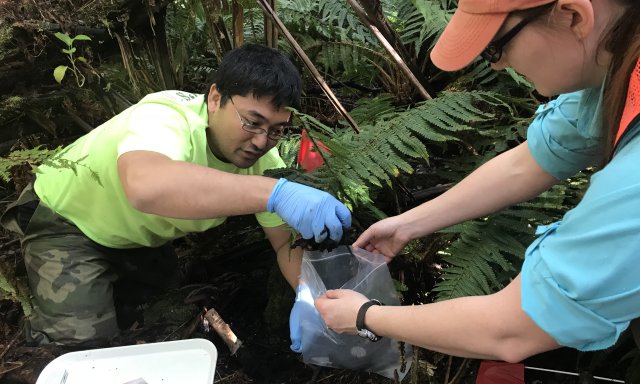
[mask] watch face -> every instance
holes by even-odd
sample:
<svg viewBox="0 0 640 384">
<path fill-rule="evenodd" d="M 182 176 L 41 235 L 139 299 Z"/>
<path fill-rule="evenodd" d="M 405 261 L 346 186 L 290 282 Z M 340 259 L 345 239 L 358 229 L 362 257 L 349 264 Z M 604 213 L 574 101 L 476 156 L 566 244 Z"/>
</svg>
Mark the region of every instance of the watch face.
<svg viewBox="0 0 640 384">
<path fill-rule="evenodd" d="M 363 330 L 357 330 L 357 334 L 361 337 L 365 338 L 371 341 L 376 341 L 380 339 L 380 337 L 379 337 L 372 332 L 366 329 L 361 329 Z"/>
<path fill-rule="evenodd" d="M 369 340 L 375 342 L 373 341 L 377 341 L 381 338 L 379 337 L 373 333 L 369 331 L 367 332 L 369 333 L 368 336 Z"/>
</svg>

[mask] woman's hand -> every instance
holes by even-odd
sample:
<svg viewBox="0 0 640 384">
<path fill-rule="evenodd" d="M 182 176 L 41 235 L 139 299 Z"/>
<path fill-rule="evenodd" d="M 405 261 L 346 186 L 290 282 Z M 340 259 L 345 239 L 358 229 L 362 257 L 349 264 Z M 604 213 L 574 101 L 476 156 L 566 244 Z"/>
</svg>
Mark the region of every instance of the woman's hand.
<svg viewBox="0 0 640 384">
<path fill-rule="evenodd" d="M 338 333 L 343 333 L 356 334 L 356 319 L 358 311 L 363 304 L 368 301 L 367 297 L 355 291 L 342 289 L 330 290 L 315 300 L 315 306 L 327 326 Z"/>
<path fill-rule="evenodd" d="M 387 262 L 397 255 L 407 244 L 411 239 L 409 235 L 402 229 L 405 223 L 404 219 L 400 216 L 394 216 L 382 220 L 372 225 L 364 232 L 358 238 L 353 245 L 354 247 L 361 248 L 373 253 L 379 253 L 384 255 Z"/>
</svg>

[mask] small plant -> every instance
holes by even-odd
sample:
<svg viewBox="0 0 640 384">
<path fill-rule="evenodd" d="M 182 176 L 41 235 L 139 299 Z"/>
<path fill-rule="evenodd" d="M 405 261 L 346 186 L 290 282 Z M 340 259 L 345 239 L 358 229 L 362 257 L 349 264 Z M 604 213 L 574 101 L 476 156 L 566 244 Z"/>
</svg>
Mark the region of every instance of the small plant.
<svg viewBox="0 0 640 384">
<path fill-rule="evenodd" d="M 20 150 L 16 150 L 10 153 L 5 157 L 0 157 L 0 180 L 9 183 L 11 180 L 11 170 L 14 166 L 18 166 L 24 164 L 29 164 L 33 169 L 59 151 L 60 148 L 52 150 L 43 148 L 39 146 L 35 148 Z"/>
<path fill-rule="evenodd" d="M 55 68 L 53 74 L 55 79 L 59 84 L 63 79 L 67 70 L 71 70 L 75 77 L 77 85 L 81 88 L 85 81 L 85 77 L 77 67 L 76 64 L 76 60 L 87 64 L 87 60 L 82 56 L 73 56 L 77 49 L 73 45 L 75 41 L 91 41 L 90 37 L 82 34 L 71 37 L 68 35 L 56 31 L 55 36 L 56 37 L 67 45 L 67 49 L 62 49 L 62 53 L 66 53 L 71 64 L 71 67 L 65 65 L 61 65 Z"/>
<path fill-rule="evenodd" d="M 0 181 L 11 182 L 11 169 L 15 166 L 26 164 L 30 165 L 34 172 L 38 172 L 38 166 L 42 164 L 57 169 L 69 169 L 77 175 L 79 166 L 85 168 L 89 173 L 90 177 L 98 183 L 98 185 L 103 186 L 99 174 L 81 162 L 87 158 L 87 156 L 74 160 L 67 159 L 61 156 L 68 150 L 68 147 L 63 149 L 59 147 L 55 149 L 47 149 L 40 146 L 31 149 L 17 150 L 10 153 L 5 157 L 0 157 Z"/>
</svg>

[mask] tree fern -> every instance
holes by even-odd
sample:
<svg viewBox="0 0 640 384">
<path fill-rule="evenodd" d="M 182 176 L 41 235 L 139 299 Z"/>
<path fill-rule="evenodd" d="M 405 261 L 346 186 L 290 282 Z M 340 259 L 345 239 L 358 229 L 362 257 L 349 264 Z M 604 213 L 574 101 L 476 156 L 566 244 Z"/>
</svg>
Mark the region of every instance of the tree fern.
<svg viewBox="0 0 640 384">
<path fill-rule="evenodd" d="M 323 2 L 295 1 L 284 0 L 280 2 L 279 12 L 289 29 L 308 55 L 314 58 L 314 63 L 319 66 L 327 77 L 356 81 L 367 85 L 375 82 L 376 77 L 382 78 L 389 77 L 388 72 L 397 70 L 396 64 L 386 52 L 382 49 L 378 40 L 372 34 L 367 26 L 363 24 L 346 2 L 337 0 L 332 0 Z"/>
<path fill-rule="evenodd" d="M 414 170 L 408 159 L 428 161 L 430 155 L 426 145 L 443 144 L 457 141 L 462 132 L 469 131 L 485 125 L 490 125 L 496 115 L 490 111 L 499 109 L 508 110 L 507 105 L 502 102 L 497 95 L 487 92 L 459 92 L 444 94 L 440 97 L 420 104 L 413 108 L 403 111 L 396 111 L 389 103 L 379 99 L 370 102 L 355 109 L 355 115 L 361 117 L 375 119 L 368 123 L 360 123 L 361 133 L 356 135 L 348 128 L 330 128 L 311 116 L 300 114 L 296 116 L 307 130 L 312 140 L 324 143 L 329 150 L 323 154 L 325 161 L 325 165 L 317 169 L 314 174 L 296 176 L 308 183 L 322 188 L 342 197 L 355 206 L 366 208 L 380 217 L 380 213 L 373 205 L 368 190 L 392 185 L 394 180 L 400 173 L 411 174 Z M 373 106 L 367 115 L 363 111 L 367 105 Z M 480 109 L 480 105 L 484 105 L 484 110 Z"/>
<path fill-rule="evenodd" d="M 539 224 L 547 224 L 560 218 L 565 211 L 578 202 L 587 183 L 588 173 L 578 175 L 542 194 L 534 200 L 520 204 L 489 217 L 463 223 L 441 231 L 439 235 L 449 240 L 448 246 L 440 251 L 443 264 L 441 280 L 436 286 L 437 300 L 443 300 L 461 296 L 489 294 L 503 287 L 519 270 L 526 247 L 533 240 L 535 227 Z M 446 158 L 435 170 L 436 175 L 443 180 L 455 183 L 489 159 L 512 146 L 521 143 L 530 119 L 512 114 L 498 113 L 500 117 L 492 122 L 497 126 L 456 135 L 461 140 L 467 140 L 473 151 Z M 502 95 L 500 101 L 510 105 L 509 111 L 532 111 L 535 104 L 532 100 Z"/>
<path fill-rule="evenodd" d="M 414 45 L 416 51 L 420 51 L 423 47 L 427 49 L 431 49 L 436 40 L 436 38 L 444 29 L 451 16 L 451 11 L 440 2 L 434 1 L 402 1 L 397 5 L 399 14 L 398 17 L 399 23 L 398 28 L 404 43 Z"/>
<path fill-rule="evenodd" d="M 441 280 L 433 290 L 438 291 L 437 300 L 445 300 L 458 297 L 489 294 L 502 288 L 519 271 L 526 247 L 533 240 L 535 227 L 539 224 L 547 224 L 559 219 L 567 208 L 576 202 L 586 186 L 586 177 L 582 174 L 577 177 L 553 188 L 532 201 L 518 205 L 493 216 L 456 225 L 441 232 L 456 235 L 451 244 L 441 252 L 442 260 L 446 263 Z"/>
</svg>

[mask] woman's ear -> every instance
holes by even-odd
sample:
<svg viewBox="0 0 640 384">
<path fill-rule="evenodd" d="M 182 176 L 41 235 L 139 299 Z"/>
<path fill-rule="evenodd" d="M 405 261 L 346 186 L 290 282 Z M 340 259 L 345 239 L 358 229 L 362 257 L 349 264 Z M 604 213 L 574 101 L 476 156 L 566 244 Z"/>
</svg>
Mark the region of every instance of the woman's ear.
<svg viewBox="0 0 640 384">
<path fill-rule="evenodd" d="M 571 30 L 579 40 L 583 40 L 591 33 L 594 28 L 595 19 L 593 5 L 591 0 L 559 0 L 558 3 L 559 12 L 568 12 L 571 16 L 571 24 L 570 26 Z"/>
<path fill-rule="evenodd" d="M 207 100 L 207 108 L 208 112 L 212 113 L 218 110 L 219 106 L 220 108 L 221 95 L 217 88 L 216 84 L 215 83 L 211 85 L 208 95 Z"/>
</svg>

